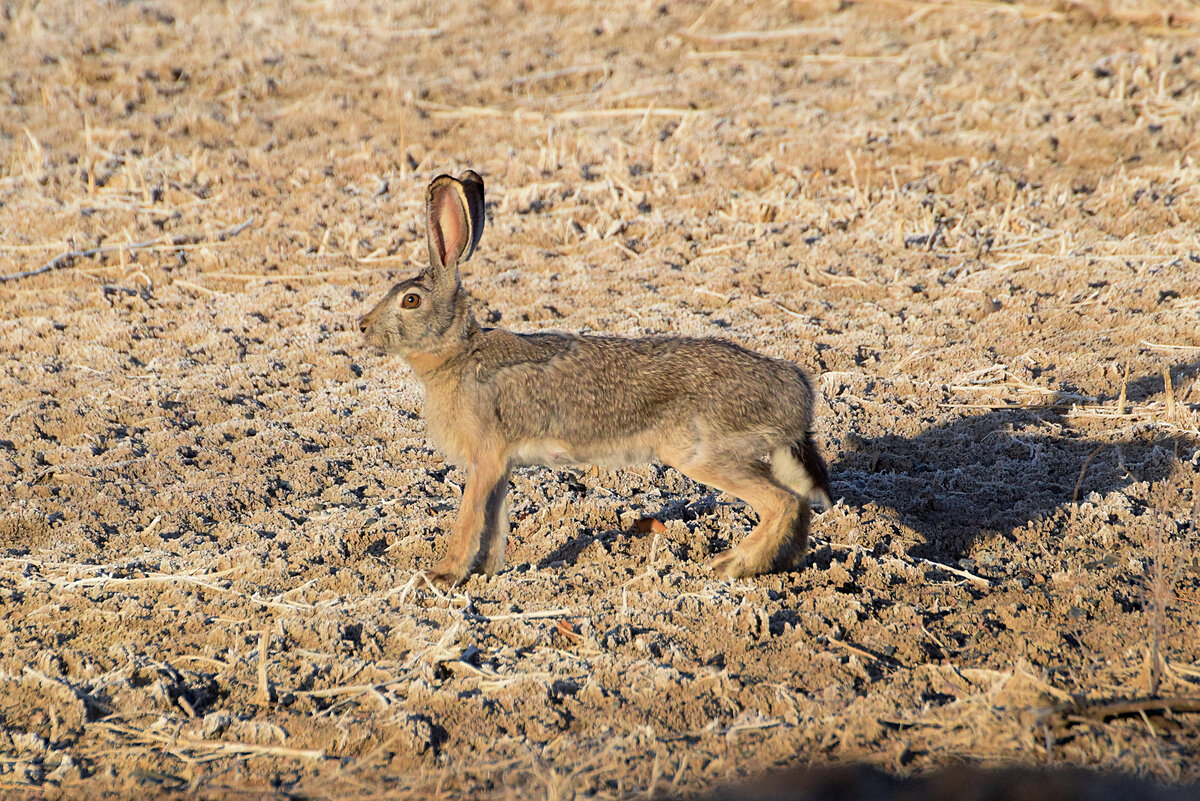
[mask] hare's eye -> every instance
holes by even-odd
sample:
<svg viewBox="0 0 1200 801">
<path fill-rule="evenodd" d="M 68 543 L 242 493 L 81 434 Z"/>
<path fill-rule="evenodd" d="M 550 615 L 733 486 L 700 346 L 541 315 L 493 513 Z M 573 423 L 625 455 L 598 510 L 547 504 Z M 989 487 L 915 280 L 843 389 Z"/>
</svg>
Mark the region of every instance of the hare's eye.
<svg viewBox="0 0 1200 801">
<path fill-rule="evenodd" d="M 421 302 L 421 297 L 415 293 L 407 293 L 402 299 L 402 307 L 406 309 L 414 309 L 420 306 Z"/>
</svg>

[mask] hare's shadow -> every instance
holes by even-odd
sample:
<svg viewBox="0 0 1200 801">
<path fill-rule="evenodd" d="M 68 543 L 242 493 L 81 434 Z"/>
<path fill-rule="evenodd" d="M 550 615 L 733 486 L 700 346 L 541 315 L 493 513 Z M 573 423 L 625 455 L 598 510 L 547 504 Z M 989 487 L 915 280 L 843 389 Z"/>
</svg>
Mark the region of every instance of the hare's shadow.
<svg viewBox="0 0 1200 801">
<path fill-rule="evenodd" d="M 989 531 L 1012 537 L 1012 532 L 1094 492 L 1104 495 L 1139 481 L 1157 482 L 1167 477 L 1183 457 L 1188 459 L 1198 443 L 1182 437 L 1142 436 L 1124 441 L 1094 440 L 1072 434 L 1062 417 L 1069 403 L 1038 409 L 1007 408 L 968 415 L 910 438 L 892 435 L 843 443 L 843 449 L 831 467 L 834 492 L 848 504 L 860 506 L 870 503 L 895 508 L 904 523 L 923 536 L 924 542 L 912 548 L 914 555 L 940 560 L 953 560 L 965 556 L 975 539 Z M 1137 403 L 1164 391 L 1162 376 L 1148 376 L 1127 383 L 1127 402 Z M 1176 387 L 1200 373 L 1200 362 L 1176 368 L 1171 376 Z"/>
<path fill-rule="evenodd" d="M 575 564 L 585 549 L 594 542 L 612 543 L 618 540 L 628 542 L 638 539 L 656 536 L 649 527 L 642 529 L 636 525 L 631 528 L 622 529 L 604 528 L 585 528 L 539 560 L 537 566 L 542 569 L 560 564 Z M 666 498 L 657 509 L 648 506 L 643 509 L 643 521 L 660 523 L 669 520 L 695 521 L 710 513 L 720 504 L 737 501 L 711 488 L 698 486 L 700 491 L 696 494 Z M 725 542 L 722 547 L 728 547 L 734 543 Z M 670 469 L 662 465 L 661 469 Z"/>
<path fill-rule="evenodd" d="M 977 413 L 966 410 L 961 418 L 910 437 L 887 435 L 871 439 L 849 438 L 833 446 L 837 454 L 829 465 L 834 497 L 851 506 L 874 505 L 896 509 L 902 522 L 925 540 L 911 549 L 914 556 L 952 562 L 966 555 L 976 539 L 990 531 L 1012 538 L 1012 532 L 1096 492 L 1103 495 L 1140 481 L 1156 482 L 1166 478 L 1182 458 L 1189 458 L 1198 443 L 1181 437 L 1141 437 L 1125 441 L 1095 440 L 1072 434 L 1062 417 L 1069 405 L 1050 404 L 1040 409 L 1008 408 Z M 543 566 L 558 561 L 573 562 L 597 534 L 589 530 L 559 547 L 541 562 Z M 1164 391 L 1161 376 L 1150 376 L 1127 383 L 1127 402 L 1137 403 Z M 650 515 L 665 519 L 694 519 L 699 508 L 682 497 Z M 1171 373 L 1176 387 L 1200 373 L 1200 362 L 1177 368 Z M 609 532 L 605 536 L 646 536 L 635 531 Z M 819 518 L 815 519 L 813 532 L 820 536 Z"/>
</svg>

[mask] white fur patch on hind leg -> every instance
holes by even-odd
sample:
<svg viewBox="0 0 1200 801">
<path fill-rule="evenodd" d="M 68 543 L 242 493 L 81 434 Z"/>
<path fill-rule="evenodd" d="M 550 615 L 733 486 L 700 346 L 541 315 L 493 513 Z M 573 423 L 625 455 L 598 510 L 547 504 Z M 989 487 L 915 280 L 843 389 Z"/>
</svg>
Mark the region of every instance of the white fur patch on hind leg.
<svg viewBox="0 0 1200 801">
<path fill-rule="evenodd" d="M 802 497 L 827 508 L 832 506 L 831 500 L 825 492 L 816 488 L 816 483 L 808 471 L 792 454 L 790 447 L 780 447 L 773 450 L 771 456 L 771 471 L 775 478 L 786 487 Z"/>
</svg>

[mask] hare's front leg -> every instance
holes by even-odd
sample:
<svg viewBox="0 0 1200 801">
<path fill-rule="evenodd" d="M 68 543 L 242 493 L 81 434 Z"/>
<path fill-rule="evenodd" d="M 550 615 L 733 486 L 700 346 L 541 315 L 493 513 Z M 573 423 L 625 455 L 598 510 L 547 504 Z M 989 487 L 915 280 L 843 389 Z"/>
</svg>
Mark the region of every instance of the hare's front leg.
<svg viewBox="0 0 1200 801">
<path fill-rule="evenodd" d="M 468 466 L 466 483 L 459 512 L 452 529 L 448 552 L 430 575 L 431 579 L 450 586 L 460 583 L 475 569 L 482 559 L 484 568 L 489 573 L 496 572 L 503 566 L 506 536 L 508 527 L 506 498 L 509 470 L 503 459 L 480 459 Z"/>
<path fill-rule="evenodd" d="M 506 471 L 497 482 L 488 497 L 485 512 L 484 530 L 481 545 L 482 571 L 488 575 L 494 575 L 502 570 L 505 562 L 506 544 L 509 527 L 507 495 L 510 471 Z"/>
</svg>

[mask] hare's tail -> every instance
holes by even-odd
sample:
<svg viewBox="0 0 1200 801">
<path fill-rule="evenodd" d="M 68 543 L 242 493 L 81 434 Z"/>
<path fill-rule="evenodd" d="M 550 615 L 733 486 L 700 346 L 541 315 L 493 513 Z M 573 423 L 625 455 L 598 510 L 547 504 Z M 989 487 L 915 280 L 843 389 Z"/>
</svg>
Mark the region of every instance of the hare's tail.
<svg viewBox="0 0 1200 801">
<path fill-rule="evenodd" d="M 810 433 L 806 432 L 802 438 L 788 446 L 777 448 L 772 454 L 771 469 L 776 479 L 781 483 L 796 493 L 828 508 L 832 506 L 831 493 L 827 467 Z"/>
</svg>

